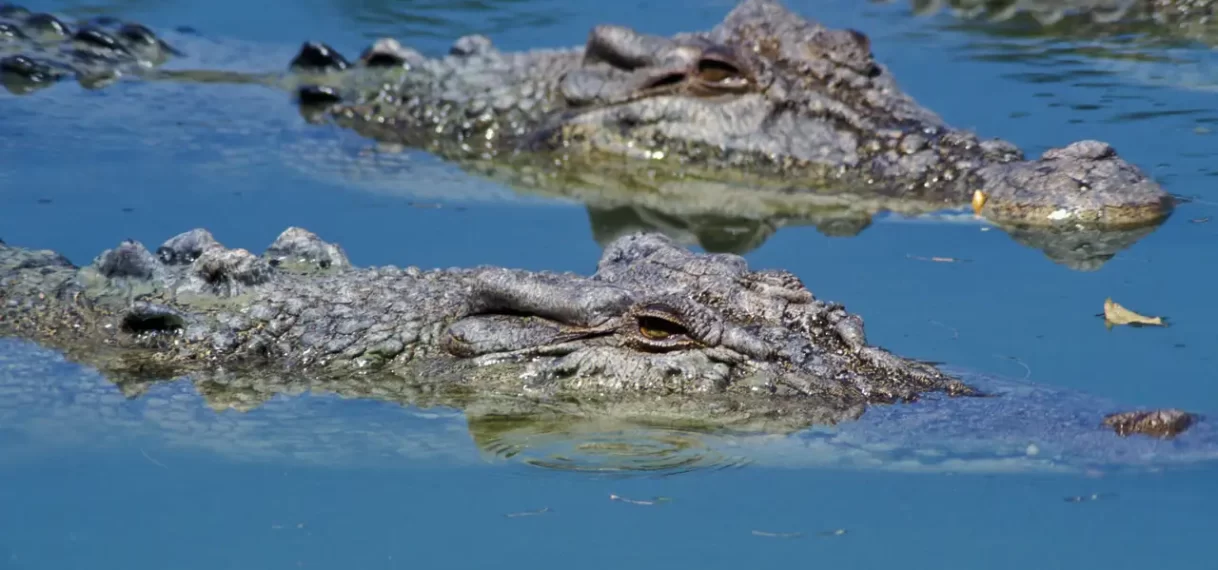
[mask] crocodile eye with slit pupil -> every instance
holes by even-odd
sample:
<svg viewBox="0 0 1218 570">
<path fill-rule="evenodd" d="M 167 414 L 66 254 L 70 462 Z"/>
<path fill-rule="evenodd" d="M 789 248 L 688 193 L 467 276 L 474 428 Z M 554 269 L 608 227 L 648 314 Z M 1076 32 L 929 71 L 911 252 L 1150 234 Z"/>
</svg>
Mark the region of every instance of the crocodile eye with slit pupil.
<svg viewBox="0 0 1218 570">
<path fill-rule="evenodd" d="M 677 335 L 683 335 L 687 332 L 685 328 L 679 324 L 666 319 L 653 316 L 640 316 L 638 319 L 638 325 L 639 331 L 644 337 L 654 340 L 664 340 Z"/>
<path fill-rule="evenodd" d="M 710 83 L 739 82 L 743 81 L 742 75 L 739 69 L 733 65 L 723 61 L 712 59 L 702 59 L 698 65 L 698 72 L 699 78 Z"/>
<path fill-rule="evenodd" d="M 640 332 L 645 336 L 652 339 L 659 340 L 667 338 L 672 335 L 666 331 L 659 329 L 650 328 L 644 325 L 640 325 Z"/>
</svg>

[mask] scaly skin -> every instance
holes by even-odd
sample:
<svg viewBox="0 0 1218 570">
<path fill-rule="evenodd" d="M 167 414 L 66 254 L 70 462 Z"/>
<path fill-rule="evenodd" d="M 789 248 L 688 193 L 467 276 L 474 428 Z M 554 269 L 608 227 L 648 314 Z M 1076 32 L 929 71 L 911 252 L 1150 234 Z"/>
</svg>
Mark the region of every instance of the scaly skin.
<svg viewBox="0 0 1218 570">
<path fill-rule="evenodd" d="M 374 139 L 427 149 L 450 159 L 473 162 L 495 161 L 533 172 L 644 170 L 657 176 L 729 181 L 789 195 L 845 193 L 949 207 L 968 204 L 978 189 L 988 196 L 980 213 L 997 222 L 1042 226 L 1085 225 L 1113 228 L 1159 223 L 1171 212 L 1172 200 L 1161 188 L 1102 141 L 1078 141 L 1028 162 L 1014 145 L 954 129 L 902 91 L 889 71 L 873 57 L 867 37 L 858 31 L 830 29 L 790 12 L 773 0 L 745 0 L 711 31 L 664 37 L 644 35 L 620 26 L 598 26 L 583 48 L 503 54 L 479 35 L 459 39 L 448 56 L 430 59 L 391 40 L 379 40 L 353 64 L 325 44 L 306 44 L 292 65 L 306 83 L 298 95 L 313 120 L 332 120 Z M 309 72 L 326 72 L 310 81 Z"/>
<path fill-rule="evenodd" d="M 210 81 L 257 82 L 297 90 L 306 115 L 317 121 L 332 120 L 375 139 L 428 150 L 477 170 L 510 170 L 512 178 L 545 187 L 549 180 L 588 175 L 710 181 L 755 189 L 761 202 L 815 203 L 827 196 L 881 203 L 917 204 L 924 209 L 965 206 L 979 190 L 987 197 L 979 213 L 998 223 L 1040 227 L 1130 228 L 1160 223 L 1170 214 L 1174 202 L 1162 188 L 1100 141 L 1079 141 L 1027 161 L 1013 144 L 954 129 L 899 88 L 891 73 L 873 57 L 868 38 L 859 31 L 830 29 L 787 10 L 773 0 L 745 0 L 712 30 L 665 37 L 644 35 L 620 26 L 597 26 L 584 47 L 503 54 L 481 36 L 461 37 L 445 57 L 428 58 L 389 39 L 379 41 L 352 64 L 325 44 L 306 44 L 285 75 L 209 72 L 159 74 L 159 80 L 194 80 L 211 73 Z M 17 39 L 7 50 L 31 61 L 48 49 Z M 123 70 L 145 58 L 112 55 L 100 65 Z M 57 58 L 71 66 L 88 67 L 60 40 Z"/>
<path fill-rule="evenodd" d="M 13 94 L 24 94 L 51 85 L 58 81 L 74 78 L 87 87 L 101 87 L 123 75 L 138 75 L 161 64 L 179 53 L 144 26 L 134 23 L 126 23 L 110 18 L 100 18 L 78 21 L 66 21 L 48 13 L 35 12 L 12 4 L 0 3 L 0 82 Z"/>
<path fill-rule="evenodd" d="M 980 392 L 932 366 L 892 354 L 866 343 L 862 319 L 839 305 L 816 299 L 794 275 L 780 270 L 752 270 L 735 254 L 695 254 L 654 233 L 623 236 L 607 247 L 593 276 L 532 272 L 493 267 L 435 270 L 351 267 L 342 249 L 296 227 L 284 232 L 263 256 L 221 246 L 203 229 L 173 237 L 153 253 L 131 240 L 104 252 L 87 267 L 78 268 L 56 253 L 0 245 L 0 335 L 26 338 L 57 349 L 127 385 L 189 375 L 198 383 L 228 386 L 258 382 L 257 392 L 268 394 L 282 384 L 329 386 L 425 385 L 452 400 L 462 394 L 517 396 L 543 401 L 672 408 L 707 423 L 800 426 L 855 420 L 871 405 L 915 401 L 922 395 L 981 396 Z M 1189 428 L 1195 416 L 1176 410 L 1158 410 L 1153 421 L 1109 420 L 1109 428 L 1169 438 Z"/>
</svg>

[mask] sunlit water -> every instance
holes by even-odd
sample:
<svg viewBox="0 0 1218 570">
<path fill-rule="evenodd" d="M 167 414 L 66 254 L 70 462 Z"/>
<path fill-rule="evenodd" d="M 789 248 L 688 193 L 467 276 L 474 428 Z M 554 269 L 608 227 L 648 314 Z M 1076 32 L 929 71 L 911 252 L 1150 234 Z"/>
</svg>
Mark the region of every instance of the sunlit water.
<svg viewBox="0 0 1218 570">
<path fill-rule="evenodd" d="M 911 221 L 884 216 L 854 237 L 829 237 L 812 227 L 763 228 L 740 248 L 753 266 L 794 270 L 822 298 L 840 301 L 866 318 L 870 341 L 899 353 L 949 364 L 968 373 L 1046 387 L 1039 401 L 1065 431 L 1040 434 L 1012 408 L 981 410 L 936 403 L 912 410 L 884 409 L 839 432 L 762 437 L 714 437 L 677 430 L 591 423 L 499 425 L 453 410 L 315 396 L 280 397 L 250 412 L 213 411 L 186 382 L 166 383 L 130 400 L 99 375 L 22 342 L 0 343 L 0 568 L 87 568 L 726 567 L 1097 568 L 1206 567 L 1213 564 L 1218 525 L 1212 426 L 1176 444 L 1093 445 L 1072 414 L 1112 406 L 1176 406 L 1218 414 L 1214 359 L 1218 305 L 1211 302 L 1216 254 L 1215 133 L 1213 53 L 1201 43 L 1122 36 L 1035 37 L 1014 27 L 910 16 L 907 4 L 792 1 L 792 7 L 831 26 L 862 29 L 903 86 L 953 124 L 1014 141 L 1032 154 L 1079 139 L 1103 139 L 1189 201 L 1163 226 L 1092 271 L 1075 271 L 989 227 L 953 218 Z M 26 97 L 0 96 L 1 237 L 11 244 L 57 249 L 79 264 L 126 237 L 152 244 L 201 225 L 230 247 L 263 248 L 286 226 L 301 225 L 342 244 L 355 263 L 439 267 L 481 264 L 590 272 L 600 252 L 599 238 L 656 222 L 657 217 L 590 212 L 578 203 L 518 195 L 420 153 L 375 153 L 367 140 L 304 124 L 286 95 L 256 87 L 197 86 L 190 100 L 168 86 L 124 82 L 92 93 L 67 84 Z M 168 2 L 58 3 L 44 8 L 122 15 L 162 29 L 189 24 L 204 35 L 187 39 L 193 62 L 256 70 L 281 69 L 303 39 L 324 39 L 350 55 L 379 35 L 395 35 L 424 50 L 441 50 L 458 34 L 487 32 L 504 49 L 580 44 L 592 25 L 611 21 L 662 34 L 716 24 L 733 3 L 475 2 L 307 2 Z M 1170 328 L 1106 329 L 1097 314 L 1109 296 L 1138 311 L 1169 316 Z M 954 414 L 1000 429 L 975 440 L 952 422 L 945 431 L 898 429 Z"/>
</svg>

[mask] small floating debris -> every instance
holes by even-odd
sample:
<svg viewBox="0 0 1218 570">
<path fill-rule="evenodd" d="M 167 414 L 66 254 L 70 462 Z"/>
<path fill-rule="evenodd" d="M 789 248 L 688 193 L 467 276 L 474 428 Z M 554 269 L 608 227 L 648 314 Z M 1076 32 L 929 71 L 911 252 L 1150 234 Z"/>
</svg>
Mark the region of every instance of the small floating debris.
<svg viewBox="0 0 1218 570">
<path fill-rule="evenodd" d="M 804 532 L 774 532 L 758 530 L 753 530 L 752 534 L 756 536 L 775 538 L 783 538 L 785 539 L 796 538 L 804 536 Z M 849 532 L 845 529 L 840 528 L 836 529 L 817 532 L 817 536 L 828 537 L 842 536 Z"/>
<path fill-rule="evenodd" d="M 1115 325 L 1146 326 L 1167 326 L 1164 318 L 1159 316 L 1150 317 L 1137 313 L 1126 308 L 1115 302 L 1110 297 L 1105 300 L 1103 316 L 1104 317 L 1106 326 L 1110 328 Z"/>
<path fill-rule="evenodd" d="M 610 500 L 624 502 L 630 504 L 649 506 L 661 503 L 671 502 L 672 498 L 660 496 L 654 497 L 650 500 L 639 500 L 626 498 L 615 494 L 610 494 Z"/>
<path fill-rule="evenodd" d="M 169 467 L 154 458 L 150 455 L 142 448 L 138 449 L 142 455 L 146 460 L 154 465 L 164 469 L 169 469 Z"/>
<path fill-rule="evenodd" d="M 756 536 L 779 538 L 795 538 L 804 536 L 802 532 L 772 532 L 757 530 L 753 530 L 752 534 Z"/>
<path fill-rule="evenodd" d="M 1075 503 L 1090 502 L 1116 497 L 1115 493 L 1094 493 L 1087 495 L 1081 495 L 1065 497 L 1064 501 L 1068 503 Z"/>
<path fill-rule="evenodd" d="M 1014 356 L 997 354 L 992 355 L 997 358 L 1001 358 L 1009 360 L 1019 365 L 1024 369 L 1025 373 L 1023 377 L 1025 380 L 1031 377 L 1032 373 L 1030 366 L 1018 358 Z"/>
<path fill-rule="evenodd" d="M 527 511 L 514 512 L 503 515 L 508 518 L 517 518 L 531 516 L 536 516 L 552 512 L 552 510 L 548 507 L 543 507 L 543 508 Z"/>
<path fill-rule="evenodd" d="M 972 260 L 941 256 L 921 256 L 907 255 L 907 258 L 919 261 L 926 261 L 940 263 L 968 263 Z"/>
<path fill-rule="evenodd" d="M 1195 218 L 1188 220 L 1194 224 L 1200 224 L 1207 223 L 1212 219 L 1209 215 L 1204 217 Z"/>
</svg>

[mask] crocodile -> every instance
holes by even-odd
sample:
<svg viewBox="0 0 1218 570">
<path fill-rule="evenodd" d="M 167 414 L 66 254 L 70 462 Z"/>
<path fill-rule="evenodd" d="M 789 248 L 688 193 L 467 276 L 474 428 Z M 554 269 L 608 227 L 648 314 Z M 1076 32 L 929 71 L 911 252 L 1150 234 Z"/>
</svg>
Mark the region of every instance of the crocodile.
<svg viewBox="0 0 1218 570">
<path fill-rule="evenodd" d="M 458 38 L 448 53 L 430 58 L 387 37 L 376 41 L 353 62 L 325 42 L 306 42 L 283 72 L 162 71 L 139 50 L 111 50 L 85 58 L 151 80 L 207 80 L 261 84 L 293 92 L 309 121 L 336 124 L 378 141 L 426 150 L 478 172 L 492 170 L 528 185 L 557 184 L 571 177 L 669 179 L 728 183 L 749 189 L 756 203 L 798 203 L 825 199 L 915 202 L 941 209 L 974 205 L 978 213 L 995 222 L 1035 226 L 1120 228 L 1160 224 L 1174 208 L 1173 198 L 1106 142 L 1078 140 L 1028 161 L 1014 144 L 956 129 L 901 90 L 891 72 L 874 57 L 868 36 L 858 30 L 830 28 L 788 10 L 775 0 L 743 0 L 713 30 L 660 37 L 617 25 L 596 25 L 583 47 L 500 52 L 487 37 L 475 35 Z M 12 41 L 0 66 L 8 75 L 37 76 L 44 59 L 75 61 L 81 58 L 73 48 L 45 49 L 42 59 L 21 39 Z"/>
<path fill-rule="evenodd" d="M 592 276 L 491 267 L 436 269 L 353 266 L 340 246 L 295 226 L 284 231 L 261 255 L 222 245 L 203 228 L 176 235 L 153 251 L 129 239 L 80 268 L 56 252 L 0 244 L 0 336 L 38 342 L 131 388 L 188 375 L 201 389 L 223 393 L 248 406 L 295 387 L 374 395 L 391 386 L 404 386 L 453 401 L 475 397 L 523 398 L 543 405 L 612 406 L 618 416 L 661 412 L 730 429 L 789 430 L 857 421 L 869 407 L 916 403 L 925 396 L 971 399 L 996 397 L 929 363 L 901 356 L 868 343 L 862 318 L 839 304 L 817 299 L 796 275 L 780 269 L 751 269 L 740 255 L 691 252 L 661 234 L 638 233 L 620 237 L 606 247 Z M 1196 413 L 1172 409 L 1093 411 L 1092 426 L 1124 437 L 1176 438 L 1203 421 Z"/>
</svg>

